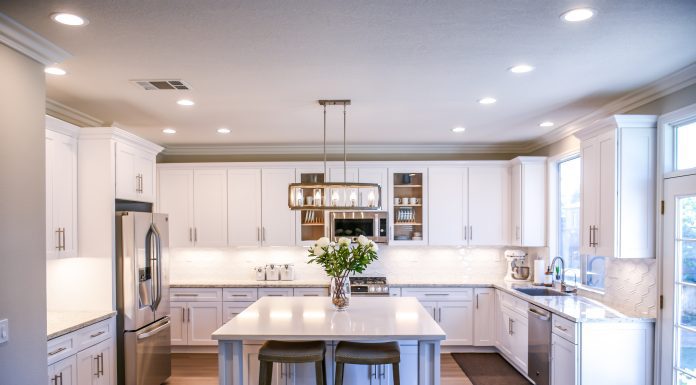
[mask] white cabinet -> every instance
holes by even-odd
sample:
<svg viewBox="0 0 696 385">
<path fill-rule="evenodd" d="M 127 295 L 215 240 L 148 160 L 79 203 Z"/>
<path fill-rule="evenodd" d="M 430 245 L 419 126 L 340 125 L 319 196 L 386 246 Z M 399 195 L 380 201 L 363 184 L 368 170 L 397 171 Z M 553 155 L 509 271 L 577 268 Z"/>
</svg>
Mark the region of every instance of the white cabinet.
<svg viewBox="0 0 696 385">
<path fill-rule="evenodd" d="M 148 202 L 154 202 L 155 192 L 155 185 L 154 181 L 156 157 L 156 153 L 143 150 L 124 142 L 116 142 L 116 198 L 126 200 Z"/>
<path fill-rule="evenodd" d="M 391 364 L 383 365 L 354 365 L 346 364 L 344 367 L 344 385 L 389 385 L 393 384 L 393 370 Z M 400 356 L 399 371 L 400 383 L 403 385 L 418 385 L 418 350 L 417 345 L 413 345 L 408 342 L 400 343 Z M 334 383 L 329 380 L 329 384 Z"/>
<path fill-rule="evenodd" d="M 528 322 L 526 310 L 527 306 L 526 302 L 503 292 L 497 291 L 497 301 L 496 305 L 499 309 L 497 320 L 497 346 L 501 353 L 507 357 L 523 373 L 527 373 L 528 359 Z"/>
<path fill-rule="evenodd" d="M 656 138 L 656 117 L 651 115 L 619 115 L 600 121 L 575 135 L 581 139 L 582 176 L 581 211 L 581 254 L 621 258 L 655 258 L 655 241 L 654 232 L 656 207 L 655 196 Z"/>
<path fill-rule="evenodd" d="M 114 343 L 113 339 L 108 339 L 98 344 L 79 352 L 76 357 L 77 359 L 77 385 L 110 385 L 114 383 L 115 368 L 112 368 L 114 351 Z"/>
<path fill-rule="evenodd" d="M 551 347 L 551 385 L 574 385 L 579 383 L 577 367 L 577 345 L 552 332 Z"/>
<path fill-rule="evenodd" d="M 216 341 L 211 339 L 211 334 L 223 324 L 223 312 L 222 289 L 212 288 L 171 288 L 170 293 L 171 339 L 172 345 L 217 345 Z"/>
<path fill-rule="evenodd" d="M 511 205 L 510 232 L 511 244 L 515 246 L 537 247 L 546 246 L 546 157 L 519 157 L 511 160 Z"/>
<path fill-rule="evenodd" d="M 75 355 L 71 356 L 53 364 L 48 367 L 48 385 L 78 385 L 77 376 L 77 361 Z"/>
<path fill-rule="evenodd" d="M 48 258 L 61 257 L 77 257 L 77 141 L 76 137 L 78 129 L 72 125 L 47 116 L 46 120 L 45 143 L 46 175 L 46 250 Z"/>
<path fill-rule="evenodd" d="M 295 231 L 296 219 L 295 212 L 289 209 L 288 204 L 288 185 L 295 182 L 295 168 L 269 168 L 262 170 L 262 185 L 261 193 L 262 215 L 261 240 L 262 245 L 267 246 L 290 246 L 295 244 Z"/>
<path fill-rule="evenodd" d="M 474 288 L 474 318 L 473 345 L 478 346 L 491 346 L 495 345 L 495 316 L 494 312 L 495 304 L 495 289 L 491 288 Z"/>
<path fill-rule="evenodd" d="M 315 383 L 315 367 L 314 363 L 293 364 L 279 363 L 273 363 L 272 385 L 302 385 Z M 257 343 L 243 344 L 243 377 L 245 381 L 245 385 L 257 385 L 259 382 L 259 375 L 260 363 L 258 359 L 258 355 L 261 345 Z M 327 344 L 327 349 L 325 357 L 327 370 L 326 377 L 328 379 L 327 384 L 331 384 L 332 372 L 331 362 L 333 361 L 333 350 L 332 345 Z"/>
<path fill-rule="evenodd" d="M 297 297 L 315 297 L 328 296 L 329 292 L 327 288 L 321 287 L 309 287 L 305 288 L 293 288 L 293 295 Z"/>
<path fill-rule="evenodd" d="M 509 173 L 507 165 L 496 166 L 458 167 L 431 167 L 428 172 L 429 202 L 429 241 L 431 245 L 442 245 L 501 246 L 507 244 L 508 234 L 507 227 L 509 211 L 508 206 L 508 197 Z"/>
<path fill-rule="evenodd" d="M 390 245 L 428 245 L 428 168 L 397 167 L 388 169 L 389 175 L 389 201 L 387 206 L 390 216 Z M 410 198 L 415 198 L 417 203 L 412 203 Z M 408 197 L 408 203 L 403 199 Z"/>
<path fill-rule="evenodd" d="M 237 245 L 241 246 L 254 245 L 259 245 L 261 241 L 262 212 L 261 197 L 261 169 L 228 169 L 228 241 L 230 245 Z"/>
<path fill-rule="evenodd" d="M 440 324 L 446 334 L 446 340 L 442 341 L 442 345 L 473 345 L 473 321 L 474 314 L 473 305 L 473 289 L 467 288 L 404 288 L 402 291 L 402 296 L 409 296 L 418 298 L 424 308 L 432 315 L 434 320 Z"/>
<path fill-rule="evenodd" d="M 227 247 L 227 198 L 227 173 L 225 169 L 202 168 L 203 169 L 160 169 L 159 178 L 159 188 L 158 211 L 169 214 L 170 242 L 170 247 Z"/>
<path fill-rule="evenodd" d="M 360 167 L 358 175 L 358 182 L 363 183 L 376 183 L 380 185 L 381 191 L 381 210 L 385 210 L 389 207 L 388 196 L 388 168 L 370 167 Z M 368 206 L 368 197 L 367 193 L 363 191 L 359 197 L 361 206 Z"/>
</svg>

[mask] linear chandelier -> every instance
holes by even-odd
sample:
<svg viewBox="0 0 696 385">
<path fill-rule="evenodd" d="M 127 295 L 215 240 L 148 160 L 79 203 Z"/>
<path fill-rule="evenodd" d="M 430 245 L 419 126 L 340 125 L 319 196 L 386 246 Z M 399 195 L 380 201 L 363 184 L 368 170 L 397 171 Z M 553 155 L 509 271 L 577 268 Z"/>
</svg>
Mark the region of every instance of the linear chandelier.
<svg viewBox="0 0 696 385">
<path fill-rule="evenodd" d="M 346 132 L 346 107 L 351 104 L 351 100 L 347 100 L 319 100 L 318 102 L 323 108 L 323 142 L 324 164 L 324 179 L 327 177 L 326 122 L 327 106 L 343 106 L 343 154 L 344 182 L 327 182 L 293 183 L 288 186 L 288 205 L 291 210 L 379 210 L 382 204 L 381 199 L 381 185 L 373 183 L 346 183 L 347 169 Z"/>
</svg>

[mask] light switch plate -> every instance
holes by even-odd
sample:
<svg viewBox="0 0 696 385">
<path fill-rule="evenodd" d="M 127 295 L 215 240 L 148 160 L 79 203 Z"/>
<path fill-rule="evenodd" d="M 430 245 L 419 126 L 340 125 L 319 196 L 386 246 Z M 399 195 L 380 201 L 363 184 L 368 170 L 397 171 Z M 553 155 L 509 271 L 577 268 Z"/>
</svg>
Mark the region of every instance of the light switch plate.
<svg viewBox="0 0 696 385">
<path fill-rule="evenodd" d="M 2 319 L 4 320 L 0 320 L 0 344 L 7 342 L 9 339 L 9 324 L 8 319 Z"/>
</svg>

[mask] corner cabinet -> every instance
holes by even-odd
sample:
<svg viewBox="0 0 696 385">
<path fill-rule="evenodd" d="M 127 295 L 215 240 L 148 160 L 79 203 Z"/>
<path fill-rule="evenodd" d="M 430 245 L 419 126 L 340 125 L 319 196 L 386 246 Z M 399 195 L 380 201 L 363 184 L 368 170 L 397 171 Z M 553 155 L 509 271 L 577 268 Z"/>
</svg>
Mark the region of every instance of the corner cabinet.
<svg viewBox="0 0 696 385">
<path fill-rule="evenodd" d="M 77 257 L 77 153 L 78 149 L 77 138 L 80 128 L 52 117 L 46 116 L 45 143 L 46 177 L 46 248 L 47 258 L 66 257 Z"/>
<path fill-rule="evenodd" d="M 620 258 L 655 258 L 655 217 L 657 210 L 655 198 L 656 158 L 656 115 L 617 115 L 600 121 L 576 134 L 581 141 L 582 178 L 580 232 L 580 254 Z"/>
<path fill-rule="evenodd" d="M 519 157 L 511 160 L 511 197 L 510 244 L 514 246 L 533 247 L 542 247 L 546 245 L 546 157 Z"/>
</svg>

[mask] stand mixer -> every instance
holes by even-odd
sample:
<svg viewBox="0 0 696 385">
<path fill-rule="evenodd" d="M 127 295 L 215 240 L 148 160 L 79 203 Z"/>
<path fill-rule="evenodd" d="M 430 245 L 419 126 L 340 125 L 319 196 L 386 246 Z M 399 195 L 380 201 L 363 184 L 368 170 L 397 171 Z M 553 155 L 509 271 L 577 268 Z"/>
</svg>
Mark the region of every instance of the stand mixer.
<svg viewBox="0 0 696 385">
<path fill-rule="evenodd" d="M 508 261 L 507 273 L 504 279 L 506 281 L 525 281 L 529 279 L 530 273 L 530 268 L 526 266 L 523 266 L 527 253 L 522 250 L 507 250 L 503 253 Z"/>
</svg>

